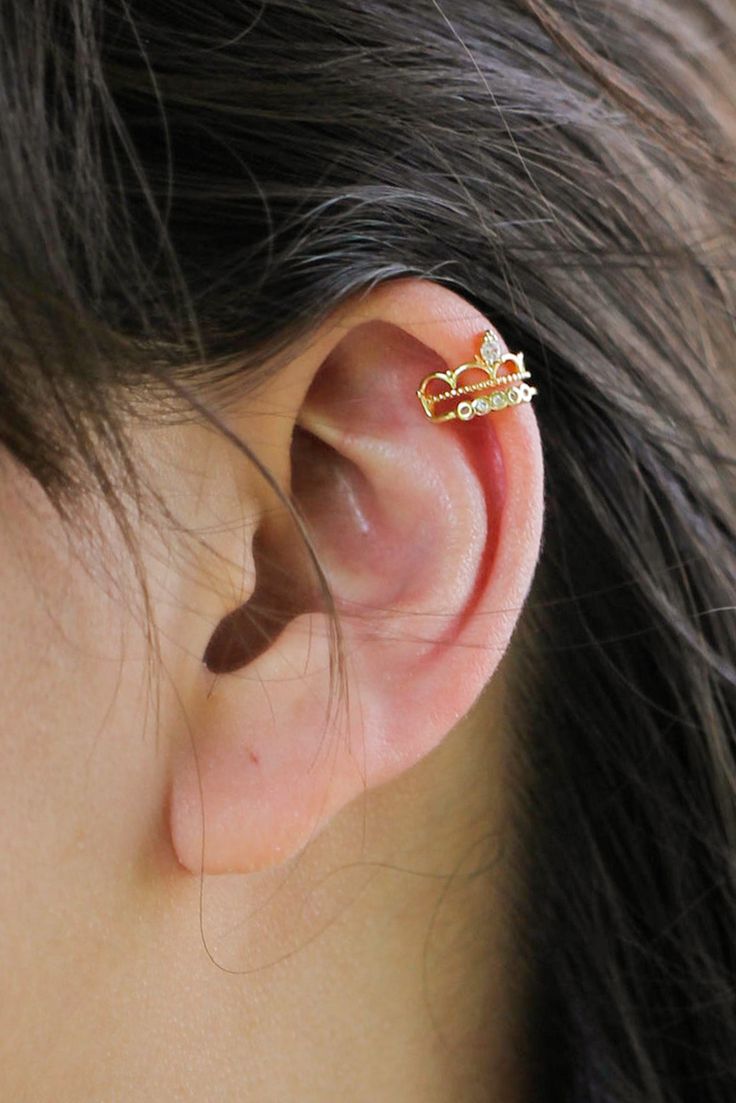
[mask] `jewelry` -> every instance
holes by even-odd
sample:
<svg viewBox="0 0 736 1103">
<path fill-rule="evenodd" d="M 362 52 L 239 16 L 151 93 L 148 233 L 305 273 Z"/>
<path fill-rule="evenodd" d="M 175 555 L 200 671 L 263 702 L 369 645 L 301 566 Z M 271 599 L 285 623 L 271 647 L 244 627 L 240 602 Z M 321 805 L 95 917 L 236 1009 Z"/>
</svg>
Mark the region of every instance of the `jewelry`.
<svg viewBox="0 0 736 1103">
<path fill-rule="evenodd" d="M 458 418 L 464 421 L 525 402 L 530 402 L 537 392 L 536 388 L 523 381 L 531 377 L 524 365 L 523 353 L 503 353 L 498 335 L 488 329 L 483 336 L 479 352 L 474 360 L 451 370 L 434 372 L 425 378 L 416 392 L 426 415 L 431 421 L 442 422 Z M 505 369 L 502 375 L 498 374 L 501 367 Z"/>
</svg>

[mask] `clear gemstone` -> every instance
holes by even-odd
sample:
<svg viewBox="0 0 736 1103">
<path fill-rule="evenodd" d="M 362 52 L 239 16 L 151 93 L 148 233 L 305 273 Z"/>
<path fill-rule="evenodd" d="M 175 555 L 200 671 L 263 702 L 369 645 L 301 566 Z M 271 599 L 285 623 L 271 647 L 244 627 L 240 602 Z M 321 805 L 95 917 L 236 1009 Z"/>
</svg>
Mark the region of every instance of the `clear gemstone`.
<svg viewBox="0 0 736 1103">
<path fill-rule="evenodd" d="M 490 402 L 487 398 L 481 397 L 474 400 L 473 405 L 477 413 L 482 415 L 488 413 L 491 408 Z"/>
<path fill-rule="evenodd" d="M 500 343 L 496 335 L 491 331 L 486 331 L 483 338 L 481 346 L 481 355 L 483 359 L 489 363 L 493 363 L 501 357 L 501 350 Z"/>
</svg>

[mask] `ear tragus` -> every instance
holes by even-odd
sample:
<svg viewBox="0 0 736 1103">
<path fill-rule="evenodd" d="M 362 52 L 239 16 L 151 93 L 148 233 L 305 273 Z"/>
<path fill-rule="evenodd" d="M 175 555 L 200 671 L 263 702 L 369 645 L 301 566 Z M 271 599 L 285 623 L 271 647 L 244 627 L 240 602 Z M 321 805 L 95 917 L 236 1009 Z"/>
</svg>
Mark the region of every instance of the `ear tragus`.
<svg viewBox="0 0 736 1103">
<path fill-rule="evenodd" d="M 306 554 L 298 555 L 300 534 L 294 525 L 294 542 L 283 541 L 280 545 L 268 540 L 267 532 L 262 526 L 254 537 L 252 550 L 256 582 L 254 590 L 246 602 L 224 616 L 213 631 L 205 649 L 203 661 L 208 670 L 215 674 L 228 674 L 245 667 L 275 643 L 287 624 L 297 616 L 317 609 L 318 588 L 310 581 L 314 571 Z M 287 558 L 278 553 L 285 544 L 290 554 Z"/>
</svg>

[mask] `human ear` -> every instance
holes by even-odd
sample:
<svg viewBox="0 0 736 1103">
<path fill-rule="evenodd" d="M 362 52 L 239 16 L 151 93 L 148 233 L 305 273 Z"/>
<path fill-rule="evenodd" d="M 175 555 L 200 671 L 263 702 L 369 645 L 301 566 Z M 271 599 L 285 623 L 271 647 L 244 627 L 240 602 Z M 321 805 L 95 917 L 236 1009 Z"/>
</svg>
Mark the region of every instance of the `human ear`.
<svg viewBox="0 0 736 1103">
<path fill-rule="evenodd" d="M 470 421 L 431 422 L 424 414 L 415 392 L 424 376 L 471 360 L 490 321 L 450 289 L 417 278 L 389 282 L 340 308 L 248 402 L 260 451 L 297 505 L 334 594 L 344 657 L 344 695 L 331 708 L 330 619 L 293 520 L 264 507 L 254 548 L 255 591 L 240 609 L 225 609 L 208 643 L 190 741 L 175 755 L 169 804 L 171 837 L 180 864 L 193 873 L 246 872 L 277 865 L 295 854 L 342 808 L 369 788 L 385 784 L 408 770 L 433 749 L 473 704 L 505 653 L 530 586 L 539 551 L 543 511 L 542 455 L 536 418 L 530 405 L 513 406 Z"/>
</svg>

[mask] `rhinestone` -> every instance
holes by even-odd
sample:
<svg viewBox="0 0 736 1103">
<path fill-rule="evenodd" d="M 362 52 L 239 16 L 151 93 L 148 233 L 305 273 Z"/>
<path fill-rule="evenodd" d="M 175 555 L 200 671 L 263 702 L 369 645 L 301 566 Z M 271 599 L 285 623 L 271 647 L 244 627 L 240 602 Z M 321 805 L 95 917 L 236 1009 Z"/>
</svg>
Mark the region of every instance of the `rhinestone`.
<svg viewBox="0 0 736 1103">
<path fill-rule="evenodd" d="M 491 331 L 486 331 L 483 338 L 481 346 L 481 355 L 484 360 L 489 363 L 493 363 L 500 358 L 502 354 L 499 340 L 495 334 Z"/>
</svg>

